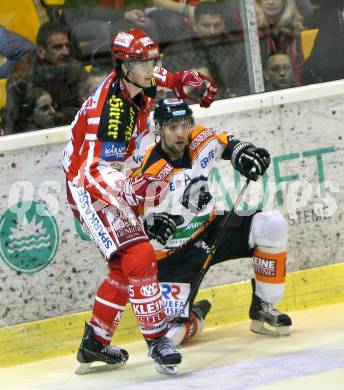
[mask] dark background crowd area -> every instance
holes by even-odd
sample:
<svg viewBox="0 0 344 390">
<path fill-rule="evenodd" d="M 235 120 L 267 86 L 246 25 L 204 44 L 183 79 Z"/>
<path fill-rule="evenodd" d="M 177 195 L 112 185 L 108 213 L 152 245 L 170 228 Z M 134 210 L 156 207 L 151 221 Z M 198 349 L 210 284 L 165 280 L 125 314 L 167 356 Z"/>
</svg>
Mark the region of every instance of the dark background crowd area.
<svg viewBox="0 0 344 390">
<path fill-rule="evenodd" d="M 41 1 L 48 21 L 40 26 L 35 43 L 0 24 L 0 78 L 6 82 L 6 103 L 1 109 L 0 136 L 70 124 L 81 105 L 98 84 L 112 69 L 110 50 L 111 41 L 118 31 L 126 31 L 132 28 L 142 29 L 161 46 L 161 65 L 172 72 L 183 69 L 200 71 L 219 85 L 218 99 L 231 98 L 250 94 L 247 65 L 239 0 L 209 1 L 190 0 L 182 3 L 172 0 L 66 0 L 57 5 L 52 1 Z M 266 91 L 270 91 L 335 80 L 344 79 L 344 0 L 256 0 L 256 13 L 262 65 Z M 305 57 L 305 41 L 310 46 L 309 52 Z M 307 37 L 304 32 L 311 33 Z"/>
</svg>

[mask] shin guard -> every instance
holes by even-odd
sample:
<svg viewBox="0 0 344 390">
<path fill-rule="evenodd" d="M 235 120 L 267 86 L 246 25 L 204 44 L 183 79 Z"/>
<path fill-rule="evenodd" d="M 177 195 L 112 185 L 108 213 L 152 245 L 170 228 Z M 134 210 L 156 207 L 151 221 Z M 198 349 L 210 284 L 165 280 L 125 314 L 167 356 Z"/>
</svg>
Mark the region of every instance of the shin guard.
<svg viewBox="0 0 344 390">
<path fill-rule="evenodd" d="M 95 299 L 90 324 L 94 330 L 95 336 L 96 339 L 103 344 L 109 345 L 113 334 L 119 323 L 125 309 L 125 306 L 128 300 L 128 290 L 127 286 L 123 285 L 109 277 L 107 277 L 98 290 Z"/>
<path fill-rule="evenodd" d="M 279 302 L 283 296 L 286 273 L 286 265 L 287 253 L 286 251 L 278 252 L 278 248 L 274 248 L 277 253 L 268 252 L 265 247 L 264 250 L 258 246 L 254 251 L 253 260 L 253 264 L 256 280 L 256 294 L 265 301 L 273 304 Z"/>
</svg>

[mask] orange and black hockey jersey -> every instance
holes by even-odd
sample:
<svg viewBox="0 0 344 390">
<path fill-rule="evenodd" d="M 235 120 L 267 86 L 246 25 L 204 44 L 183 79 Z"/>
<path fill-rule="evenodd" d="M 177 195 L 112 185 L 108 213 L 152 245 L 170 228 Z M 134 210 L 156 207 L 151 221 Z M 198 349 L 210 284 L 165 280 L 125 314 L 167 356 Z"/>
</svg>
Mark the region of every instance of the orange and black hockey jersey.
<svg viewBox="0 0 344 390">
<path fill-rule="evenodd" d="M 215 203 L 214 195 L 209 203 L 200 209 L 197 207 L 200 191 L 208 191 L 213 194 L 210 177 L 215 161 L 221 158 L 228 144 L 228 133 L 212 128 L 207 128 L 201 125 L 197 125 L 190 130 L 190 140 L 189 145 L 182 158 L 172 162 L 161 148 L 160 144 L 151 145 L 144 156 L 144 160 L 138 173 L 150 174 L 169 181 L 170 190 L 169 194 L 159 206 L 143 210 L 146 218 L 152 213 L 166 212 L 173 215 L 181 215 L 185 222 L 180 225 L 175 233 L 164 247 L 155 240 L 151 240 L 159 259 L 165 257 L 172 251 L 179 247 L 184 245 L 190 240 L 196 237 L 213 218 L 214 207 Z"/>
</svg>

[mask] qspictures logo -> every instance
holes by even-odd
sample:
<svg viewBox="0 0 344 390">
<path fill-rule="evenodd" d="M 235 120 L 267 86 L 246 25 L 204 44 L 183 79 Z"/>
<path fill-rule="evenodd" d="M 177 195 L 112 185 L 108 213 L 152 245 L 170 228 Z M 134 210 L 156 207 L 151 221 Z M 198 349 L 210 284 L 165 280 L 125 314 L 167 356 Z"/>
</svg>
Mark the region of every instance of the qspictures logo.
<svg viewBox="0 0 344 390">
<path fill-rule="evenodd" d="M 45 204 L 33 201 L 26 201 L 17 204 L 6 210 L 0 221 L 0 256 L 5 263 L 11 268 L 26 274 L 33 274 L 43 269 L 51 262 L 55 255 L 58 247 L 59 239 L 59 235 L 57 223 L 46 207 Z"/>
</svg>

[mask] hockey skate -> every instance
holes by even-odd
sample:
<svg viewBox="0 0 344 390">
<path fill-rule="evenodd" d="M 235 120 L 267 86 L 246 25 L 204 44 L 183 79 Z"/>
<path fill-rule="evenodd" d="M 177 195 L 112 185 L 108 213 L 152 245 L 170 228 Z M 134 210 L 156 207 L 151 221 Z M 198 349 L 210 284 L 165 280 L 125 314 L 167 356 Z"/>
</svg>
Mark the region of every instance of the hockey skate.
<svg viewBox="0 0 344 390">
<path fill-rule="evenodd" d="M 171 375 L 176 375 L 178 370 L 177 369 L 177 365 L 181 363 L 182 357 L 180 353 L 176 350 L 173 344 L 167 337 L 164 336 L 159 338 L 151 340 L 146 340 L 148 344 L 148 356 L 153 358 L 157 364 L 156 366 L 156 370 L 161 373 Z"/>
<path fill-rule="evenodd" d="M 167 334 L 166 332 L 166 337 L 168 337 L 176 348 L 180 348 L 183 344 L 191 339 L 198 334 L 202 332 L 204 325 L 204 320 L 211 308 L 211 303 L 207 300 L 202 300 L 193 304 L 191 308 L 191 313 L 189 318 L 185 322 L 179 323 L 175 323 L 169 324 L 169 328 Z"/>
<path fill-rule="evenodd" d="M 282 313 L 278 310 L 270 303 L 265 302 L 259 297 L 255 293 L 255 280 L 253 279 L 251 280 L 253 289 L 251 307 L 250 305 L 249 316 L 252 321 L 250 328 L 252 332 L 265 335 L 277 337 L 282 336 L 288 336 L 291 332 L 290 327 L 292 324 L 291 318 L 286 314 Z"/>
<path fill-rule="evenodd" d="M 94 372 L 105 371 L 110 370 L 124 366 L 129 356 L 127 351 L 116 346 L 104 345 L 95 339 L 94 329 L 87 323 L 85 323 L 85 328 L 84 333 L 77 355 L 77 359 L 79 364 L 75 371 L 76 374 L 86 374 Z M 90 365 L 95 362 L 101 362 L 106 363 L 99 365 Z"/>
<path fill-rule="evenodd" d="M 200 319 L 205 319 L 211 308 L 211 303 L 207 300 L 201 300 L 197 302 L 195 302 L 192 306 L 191 311 Z"/>
</svg>

